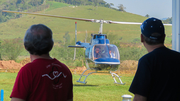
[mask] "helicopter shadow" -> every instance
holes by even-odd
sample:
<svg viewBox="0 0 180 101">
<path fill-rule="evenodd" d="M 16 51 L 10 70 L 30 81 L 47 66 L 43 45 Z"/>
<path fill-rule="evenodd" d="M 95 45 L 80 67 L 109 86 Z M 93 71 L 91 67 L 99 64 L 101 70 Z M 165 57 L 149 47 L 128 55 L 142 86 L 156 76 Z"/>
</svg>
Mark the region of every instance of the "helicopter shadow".
<svg viewBox="0 0 180 101">
<path fill-rule="evenodd" d="M 95 86 L 93 87 L 98 86 L 100 85 L 91 85 L 87 84 L 89 85 L 85 84 L 84 85 L 82 84 L 73 84 L 73 86 L 83 86 L 81 87 L 88 86 L 93 86 L 91 87 Z"/>
</svg>

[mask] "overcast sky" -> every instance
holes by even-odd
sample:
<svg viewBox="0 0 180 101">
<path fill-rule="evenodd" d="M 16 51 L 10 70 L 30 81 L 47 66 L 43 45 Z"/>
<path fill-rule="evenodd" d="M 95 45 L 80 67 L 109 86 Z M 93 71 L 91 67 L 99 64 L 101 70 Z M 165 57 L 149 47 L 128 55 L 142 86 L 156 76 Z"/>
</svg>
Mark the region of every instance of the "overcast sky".
<svg viewBox="0 0 180 101">
<path fill-rule="evenodd" d="M 147 14 L 151 17 L 155 17 L 160 19 L 165 18 L 172 17 L 172 0 L 103 0 L 108 3 L 113 3 L 116 9 L 119 4 L 123 4 L 124 7 L 126 7 L 125 11 L 136 14 L 144 16 Z"/>
</svg>

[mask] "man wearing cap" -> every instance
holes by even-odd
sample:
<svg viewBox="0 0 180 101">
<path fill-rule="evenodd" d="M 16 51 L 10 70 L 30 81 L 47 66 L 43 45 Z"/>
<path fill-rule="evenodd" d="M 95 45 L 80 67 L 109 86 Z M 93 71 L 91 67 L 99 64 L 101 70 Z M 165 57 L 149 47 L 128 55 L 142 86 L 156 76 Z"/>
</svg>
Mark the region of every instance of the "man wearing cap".
<svg viewBox="0 0 180 101">
<path fill-rule="evenodd" d="M 160 19 L 154 18 L 149 18 L 142 23 L 141 28 L 141 41 L 147 50 L 149 52 L 142 57 L 141 57 L 139 61 L 137 70 L 135 76 L 129 89 L 130 92 L 134 94 L 134 100 L 132 101 L 180 101 L 180 89 L 179 85 L 180 73 L 179 63 L 180 59 L 180 53 L 167 48 L 164 44 L 165 36 L 165 32 L 164 27 Z"/>
</svg>

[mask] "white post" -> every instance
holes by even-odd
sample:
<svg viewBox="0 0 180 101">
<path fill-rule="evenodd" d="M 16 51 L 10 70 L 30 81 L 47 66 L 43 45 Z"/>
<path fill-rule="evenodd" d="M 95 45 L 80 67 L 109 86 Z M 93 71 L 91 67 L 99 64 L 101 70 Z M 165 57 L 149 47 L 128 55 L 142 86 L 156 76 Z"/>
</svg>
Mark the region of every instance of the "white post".
<svg viewBox="0 0 180 101">
<path fill-rule="evenodd" d="M 123 97 L 122 101 L 131 101 L 132 96 L 130 95 L 125 95 L 121 96 Z"/>
<path fill-rule="evenodd" d="M 180 43 L 180 1 L 178 0 L 172 0 L 172 49 L 177 51 L 180 52 L 180 45 L 179 47 Z"/>
<path fill-rule="evenodd" d="M 75 45 L 76 47 L 77 38 L 77 22 L 75 22 Z M 75 60 L 76 56 L 76 48 L 74 50 L 74 59 L 72 60 Z"/>
</svg>

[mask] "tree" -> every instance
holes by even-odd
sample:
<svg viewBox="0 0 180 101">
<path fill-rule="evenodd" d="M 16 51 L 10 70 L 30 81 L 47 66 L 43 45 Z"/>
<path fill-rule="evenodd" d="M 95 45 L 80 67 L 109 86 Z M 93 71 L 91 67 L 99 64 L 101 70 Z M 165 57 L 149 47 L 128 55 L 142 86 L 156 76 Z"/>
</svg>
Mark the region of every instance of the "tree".
<svg viewBox="0 0 180 101">
<path fill-rule="evenodd" d="M 112 3 L 107 3 L 105 7 L 111 8 L 113 8 L 111 7 L 115 5 Z"/>
<path fill-rule="evenodd" d="M 117 10 L 121 11 L 126 12 L 125 9 L 127 8 L 122 5 L 124 4 L 119 4 L 118 8 L 120 8 Z"/>
<path fill-rule="evenodd" d="M 144 16 L 149 18 L 150 16 L 147 14 Z"/>
<path fill-rule="evenodd" d="M 113 6 L 115 5 L 112 3 L 110 3 L 110 8 Z"/>
</svg>

